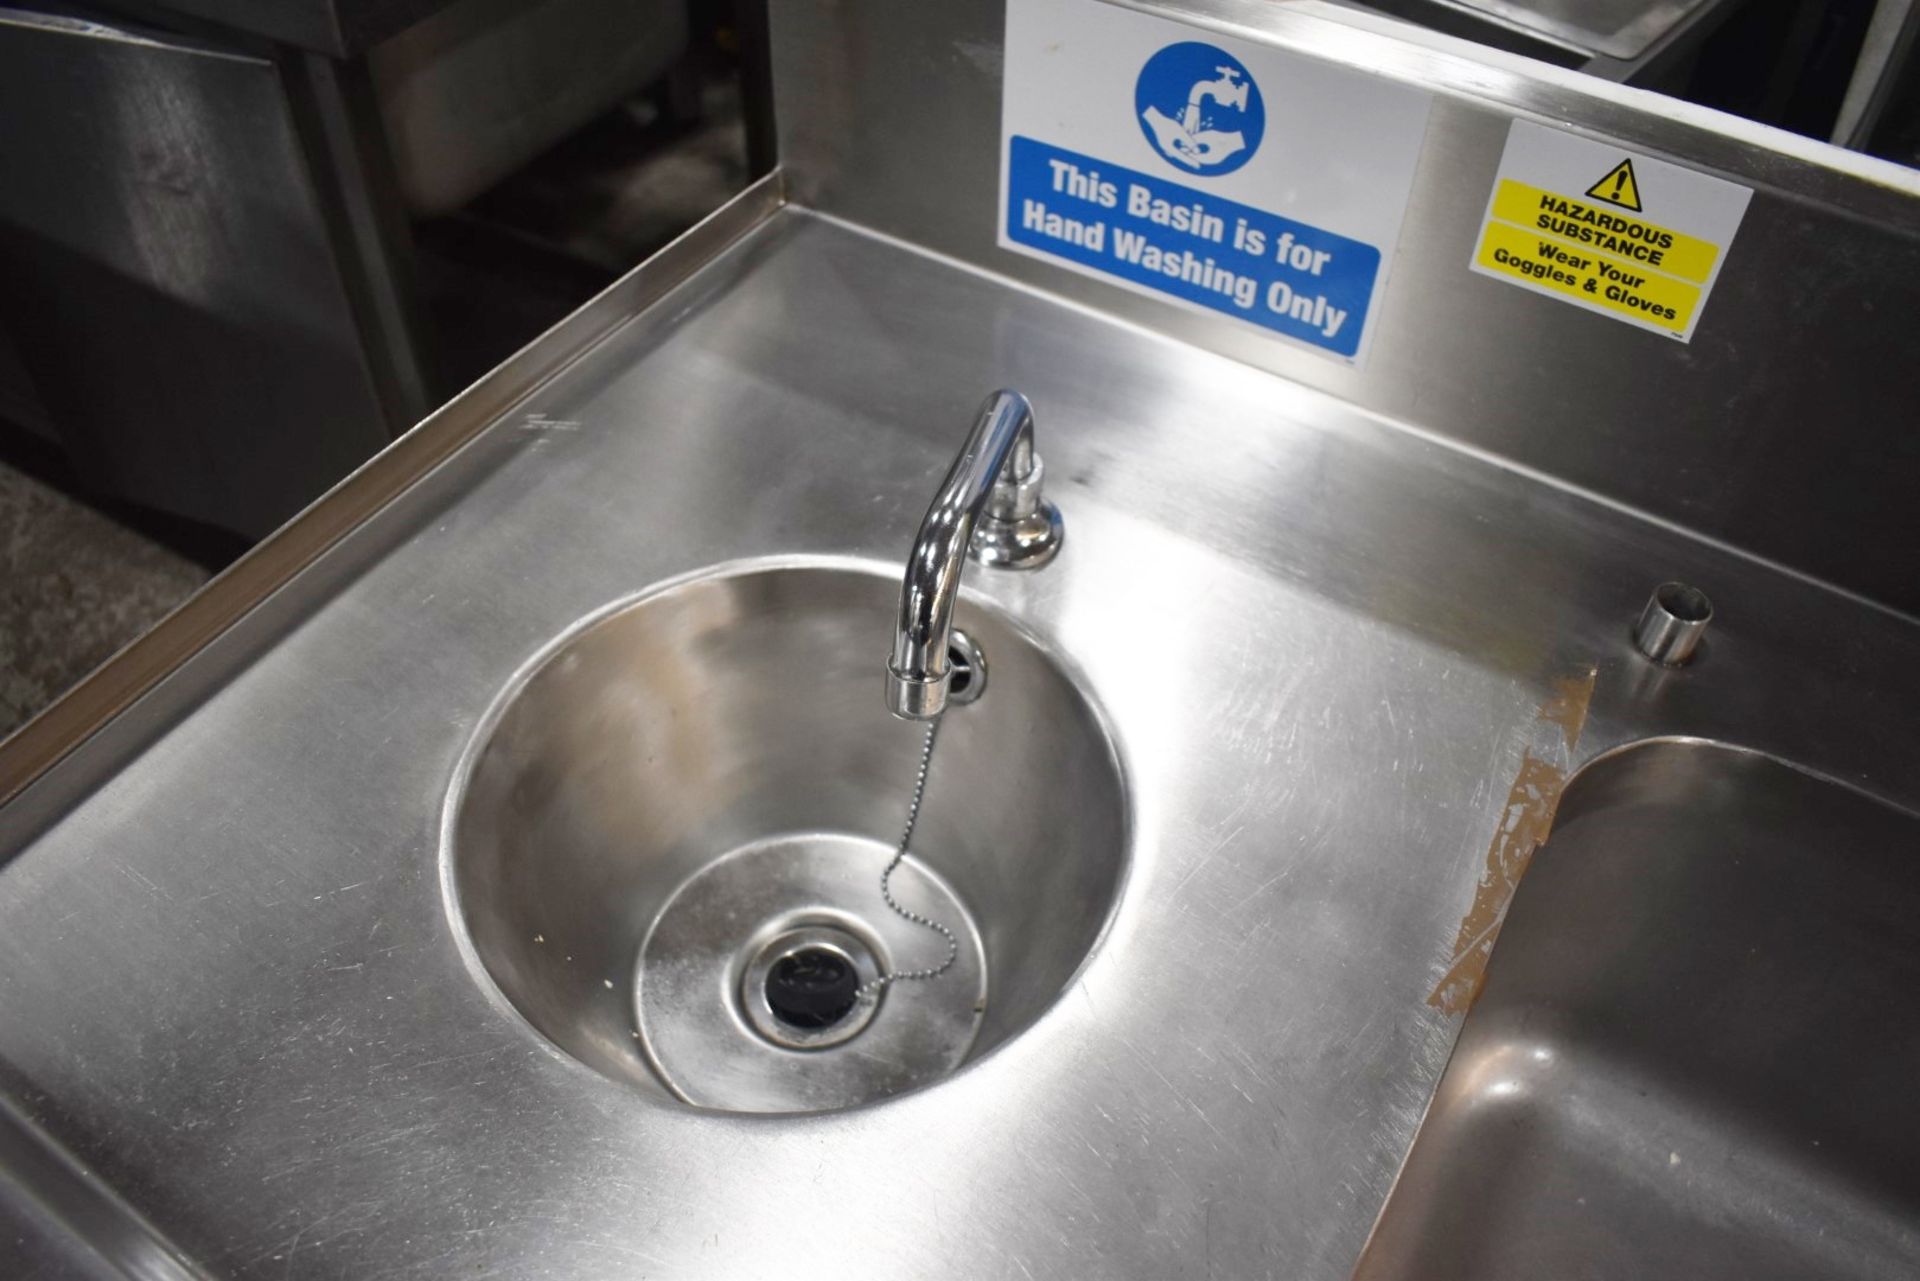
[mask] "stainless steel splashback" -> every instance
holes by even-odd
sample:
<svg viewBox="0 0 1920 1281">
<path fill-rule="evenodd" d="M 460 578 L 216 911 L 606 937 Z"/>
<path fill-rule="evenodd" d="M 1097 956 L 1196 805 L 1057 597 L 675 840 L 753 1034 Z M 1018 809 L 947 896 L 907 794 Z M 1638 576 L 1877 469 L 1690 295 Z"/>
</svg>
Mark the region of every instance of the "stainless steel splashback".
<svg viewBox="0 0 1920 1281">
<path fill-rule="evenodd" d="M 1435 100 L 1399 246 L 1365 361 L 1356 368 L 1297 348 L 1236 321 L 1203 315 L 1000 249 L 996 244 L 1004 3 L 993 0 L 900 5 L 897 0 L 780 0 L 771 18 L 782 163 L 798 202 L 1275 372 L 1904 611 L 1920 614 L 1920 231 L 1920 181 L 1912 172 L 1700 108 L 1319 3 L 1194 0 L 1177 10 L 1191 21 L 1427 89 Z M 1468 272 L 1468 266 L 1511 121 L 1531 119 L 1656 154 L 1756 189 L 1692 341 L 1685 345 Z M 1127 6 L 1173 14 L 1173 5 Z"/>
</svg>

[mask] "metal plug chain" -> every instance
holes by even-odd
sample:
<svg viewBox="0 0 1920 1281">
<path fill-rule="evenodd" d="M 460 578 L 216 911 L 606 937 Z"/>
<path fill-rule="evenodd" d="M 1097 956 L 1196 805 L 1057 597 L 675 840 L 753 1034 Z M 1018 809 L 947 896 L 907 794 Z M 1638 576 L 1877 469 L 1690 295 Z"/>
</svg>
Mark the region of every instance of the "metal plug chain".
<svg viewBox="0 0 1920 1281">
<path fill-rule="evenodd" d="M 928 725 L 912 796 L 903 832 L 895 852 L 883 870 L 880 879 L 881 892 L 888 908 L 911 923 L 939 933 L 947 940 L 948 950 L 945 960 L 937 966 L 912 970 L 899 970 L 882 974 L 862 985 L 855 993 L 858 998 L 873 997 L 894 982 L 927 980 L 942 976 L 956 963 L 959 948 L 956 936 L 947 926 L 902 906 L 893 896 L 890 886 L 891 876 L 907 855 L 922 803 L 937 734 L 943 717 L 935 717 Z"/>
</svg>

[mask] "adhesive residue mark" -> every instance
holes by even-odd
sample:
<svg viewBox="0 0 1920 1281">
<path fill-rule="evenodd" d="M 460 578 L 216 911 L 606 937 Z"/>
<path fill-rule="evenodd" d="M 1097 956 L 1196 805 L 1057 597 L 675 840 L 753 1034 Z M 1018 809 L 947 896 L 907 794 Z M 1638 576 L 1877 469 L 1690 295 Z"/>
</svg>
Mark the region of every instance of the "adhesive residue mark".
<svg viewBox="0 0 1920 1281">
<path fill-rule="evenodd" d="M 1487 853 L 1486 863 L 1471 906 L 1459 926 L 1449 967 L 1428 998 L 1428 1003 L 1450 1014 L 1463 1014 L 1471 1007 L 1484 981 L 1486 967 L 1508 904 L 1537 847 L 1547 838 L 1557 803 L 1567 777 L 1564 770 L 1527 752 L 1509 794 L 1501 822 Z"/>
<path fill-rule="evenodd" d="M 1553 683 L 1554 694 L 1539 710 L 1539 719 L 1556 724 L 1563 730 L 1568 753 L 1574 750 L 1580 737 L 1592 698 L 1597 678 L 1597 667 L 1589 667 L 1584 674 L 1556 679 Z"/>
<path fill-rule="evenodd" d="M 1524 751 L 1470 906 L 1457 932 L 1447 969 L 1428 997 L 1428 1004 L 1450 1014 L 1467 1013 L 1482 988 L 1493 947 L 1510 902 L 1537 848 L 1547 839 L 1569 771 L 1529 749 Z M 1572 757 L 1587 718 L 1597 679 L 1597 668 L 1590 665 L 1580 673 L 1553 680 L 1553 694 L 1539 708 L 1538 719 L 1560 728 L 1568 758 Z"/>
</svg>

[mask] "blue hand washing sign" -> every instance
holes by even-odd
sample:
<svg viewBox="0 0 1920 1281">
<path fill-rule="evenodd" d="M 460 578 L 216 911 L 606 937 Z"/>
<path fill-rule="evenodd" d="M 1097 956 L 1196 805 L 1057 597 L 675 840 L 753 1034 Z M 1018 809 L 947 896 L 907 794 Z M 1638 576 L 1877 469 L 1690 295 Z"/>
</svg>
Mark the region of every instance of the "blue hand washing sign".
<svg viewBox="0 0 1920 1281">
<path fill-rule="evenodd" d="M 1218 176 L 1238 170 L 1254 157 L 1265 131 L 1265 103 L 1258 86 L 1241 62 L 1211 44 L 1189 41 L 1167 45 L 1146 62 L 1135 83 L 1135 113 L 1150 144 L 1179 169 L 1204 176 Z"/>
<path fill-rule="evenodd" d="M 1007 0 L 999 245 L 1069 270 L 1245 322 L 1324 354 L 1351 361 L 1363 359 L 1424 136 L 1428 96 L 1358 71 L 1101 0 Z"/>
<path fill-rule="evenodd" d="M 1024 137 L 1011 139 L 1006 185 L 1009 204 L 1005 234 L 1010 241 L 1255 324 L 1346 357 L 1356 353 L 1381 255 L 1371 246 L 1302 223 Z"/>
</svg>

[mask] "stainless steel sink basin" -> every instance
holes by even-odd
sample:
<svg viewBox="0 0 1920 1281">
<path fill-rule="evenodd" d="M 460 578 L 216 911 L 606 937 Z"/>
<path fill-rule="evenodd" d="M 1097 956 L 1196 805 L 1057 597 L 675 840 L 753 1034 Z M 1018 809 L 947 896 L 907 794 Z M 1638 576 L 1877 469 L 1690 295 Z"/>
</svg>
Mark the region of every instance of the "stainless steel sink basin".
<svg viewBox="0 0 1920 1281">
<path fill-rule="evenodd" d="M 760 564 L 683 580 L 589 621 L 536 658 L 501 698 L 472 743 L 449 798 L 442 846 L 448 894 L 479 966 L 516 1011 L 560 1048 L 598 1071 L 697 1106 L 757 1113 L 846 1108 L 925 1084 L 1018 1035 L 1051 1004 L 1092 949 L 1115 903 L 1126 862 L 1129 815 L 1117 757 L 1098 713 L 1061 666 L 1002 615 L 963 601 L 958 622 L 980 648 L 992 679 L 981 698 L 944 715 L 910 858 L 891 880 L 901 905 L 950 927 L 959 946 L 955 966 L 936 979 L 897 983 L 847 1017 L 816 1028 L 769 1018 L 764 983 L 785 955 L 822 956 L 862 977 L 937 963 L 947 941 L 886 907 L 879 876 L 902 832 L 925 732 L 886 713 L 880 689 L 898 577 L 851 564 Z"/>
<path fill-rule="evenodd" d="M 1585 768 L 1564 794 L 1553 835 L 1526 872 L 1493 953 L 1487 979 L 1356 1274 L 1374 1281 L 1390 1278 L 1910 1278 L 1920 1274 L 1920 818 L 1756 754 L 1696 742 L 1662 741 L 1623 749 Z"/>
</svg>

